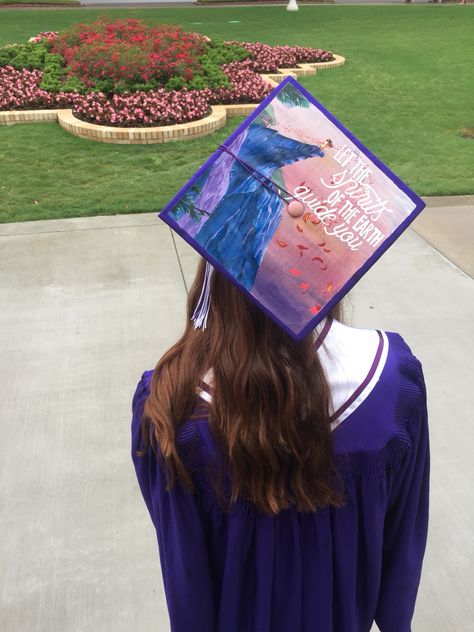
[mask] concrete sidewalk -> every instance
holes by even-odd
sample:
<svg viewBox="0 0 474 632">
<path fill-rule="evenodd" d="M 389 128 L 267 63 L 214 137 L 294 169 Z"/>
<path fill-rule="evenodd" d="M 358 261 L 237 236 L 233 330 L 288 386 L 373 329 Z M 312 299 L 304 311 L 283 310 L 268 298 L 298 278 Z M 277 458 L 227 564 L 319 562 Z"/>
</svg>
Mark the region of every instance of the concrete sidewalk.
<svg viewBox="0 0 474 632">
<path fill-rule="evenodd" d="M 1 398 L 0 515 L 3 535 L 0 544 L 0 629 L 4 632 L 131 632 L 168 631 L 168 620 L 155 534 L 136 482 L 130 457 L 131 398 L 143 370 L 151 368 L 182 332 L 186 291 L 193 277 L 197 260 L 195 252 L 152 213 L 0 224 L 0 288 Z M 474 302 L 473 261 L 474 197 L 429 201 L 429 207 L 350 293 L 350 320 L 356 325 L 399 331 L 423 363 L 428 388 L 432 461 L 431 523 L 428 546 L 413 629 L 417 632 L 466 632 L 473 629 L 474 523 L 473 396 L 474 351 L 472 330 Z"/>
<path fill-rule="evenodd" d="M 474 242 L 473 238 L 474 220 L 474 195 L 462 195 L 458 196 L 428 197 L 424 198 L 427 208 L 420 214 L 412 225 L 415 231 L 462 270 L 474 278 Z"/>
</svg>

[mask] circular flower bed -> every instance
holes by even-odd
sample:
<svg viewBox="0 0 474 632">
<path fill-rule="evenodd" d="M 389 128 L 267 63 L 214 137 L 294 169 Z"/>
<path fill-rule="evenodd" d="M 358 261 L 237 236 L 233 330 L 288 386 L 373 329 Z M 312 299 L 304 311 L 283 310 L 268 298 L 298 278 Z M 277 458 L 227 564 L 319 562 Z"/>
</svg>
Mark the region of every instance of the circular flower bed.
<svg viewBox="0 0 474 632">
<path fill-rule="evenodd" d="M 0 48 L 0 110 L 59 108 L 72 108 L 75 117 L 93 123 L 120 126 L 143 127 L 191 122 L 209 114 L 211 104 L 258 103 L 272 90 L 271 86 L 263 81 L 259 73 L 276 72 L 278 68 L 291 68 L 300 63 L 328 62 L 334 59 L 332 53 L 318 49 L 293 46 L 271 46 L 261 43 L 212 41 L 197 33 L 188 33 L 173 25 L 150 26 L 136 19 L 110 21 L 103 17 L 91 24 L 76 24 L 62 32 L 43 32 L 31 38 L 26 44 L 8 45 Z"/>
</svg>

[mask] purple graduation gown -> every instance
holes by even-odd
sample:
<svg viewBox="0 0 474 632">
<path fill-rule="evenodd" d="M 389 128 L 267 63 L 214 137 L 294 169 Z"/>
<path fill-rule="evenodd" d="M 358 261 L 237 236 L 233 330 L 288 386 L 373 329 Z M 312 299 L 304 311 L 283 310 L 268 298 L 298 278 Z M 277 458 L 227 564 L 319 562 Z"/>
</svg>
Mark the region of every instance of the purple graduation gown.
<svg viewBox="0 0 474 632">
<path fill-rule="evenodd" d="M 410 632 L 427 537 L 430 458 L 425 385 L 421 366 L 399 334 L 386 332 L 389 347 L 385 365 L 371 394 L 332 432 L 337 463 L 346 483 L 347 502 L 343 508 L 328 508 L 312 513 L 298 513 L 293 506 L 274 517 L 266 516 L 244 501 L 229 516 L 219 509 L 212 491 L 213 478 L 204 471 L 215 448 L 206 418 L 188 421 L 179 429 L 177 448 L 192 468 L 196 493 L 187 492 L 180 484 L 171 492 L 165 492 L 165 476 L 152 451 L 139 458 L 134 452 L 141 447 L 141 418 L 153 370 L 144 371 L 132 399 L 132 457 L 138 481 L 156 531 L 163 579 L 172 632 L 370 632 L 374 619 L 382 632 Z"/>
</svg>

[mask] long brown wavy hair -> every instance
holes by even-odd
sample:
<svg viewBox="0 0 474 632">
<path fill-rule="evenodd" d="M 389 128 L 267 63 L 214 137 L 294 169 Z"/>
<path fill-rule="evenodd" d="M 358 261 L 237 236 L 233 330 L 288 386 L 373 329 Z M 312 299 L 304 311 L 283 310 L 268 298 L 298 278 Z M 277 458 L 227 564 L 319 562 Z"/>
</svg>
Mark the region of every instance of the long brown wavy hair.
<svg viewBox="0 0 474 632">
<path fill-rule="evenodd" d="M 180 457 L 175 441 L 181 424 L 190 419 L 202 418 L 203 406 L 214 438 L 220 449 L 222 467 L 215 480 L 216 496 L 223 510 L 228 511 L 239 498 L 250 501 L 261 511 L 272 516 L 294 503 L 299 511 L 315 512 L 318 508 L 343 505 L 341 482 L 333 457 L 329 410 L 330 394 L 325 375 L 314 346 L 314 333 L 296 342 L 267 316 L 247 297 L 215 269 L 212 274 L 209 313 L 206 330 L 195 329 L 191 317 L 198 302 L 205 274 L 205 262 L 202 258 L 188 297 L 186 326 L 183 335 L 163 356 L 155 367 L 151 382 L 151 391 L 145 403 L 142 425 L 145 448 L 138 455 L 143 455 L 150 441 L 159 445 L 160 461 L 169 473 L 168 491 L 174 487 L 176 473 L 186 488 L 194 490 L 192 476 Z M 210 404 L 198 396 L 197 389 L 202 378 L 211 367 L 213 373 L 212 398 Z M 230 504 L 224 497 L 221 486 L 226 470 L 231 472 Z M 331 315 L 340 319 L 340 308 L 336 306 Z"/>
</svg>

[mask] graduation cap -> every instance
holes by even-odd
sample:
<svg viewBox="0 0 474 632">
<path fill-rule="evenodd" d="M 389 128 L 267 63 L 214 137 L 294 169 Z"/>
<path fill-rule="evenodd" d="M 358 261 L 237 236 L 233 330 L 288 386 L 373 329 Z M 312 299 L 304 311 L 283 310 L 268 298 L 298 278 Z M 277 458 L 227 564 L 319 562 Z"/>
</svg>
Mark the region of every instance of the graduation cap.
<svg viewBox="0 0 474 632">
<path fill-rule="evenodd" d="M 200 300 L 193 318 L 196 326 L 205 326 L 209 301 L 209 281 L 213 267 L 223 274 L 291 336 L 298 340 L 308 335 L 402 233 L 426 205 L 422 200 L 293 78 L 288 77 L 274 89 L 256 109 L 212 155 L 158 215 L 207 260 L 206 274 Z"/>
</svg>

